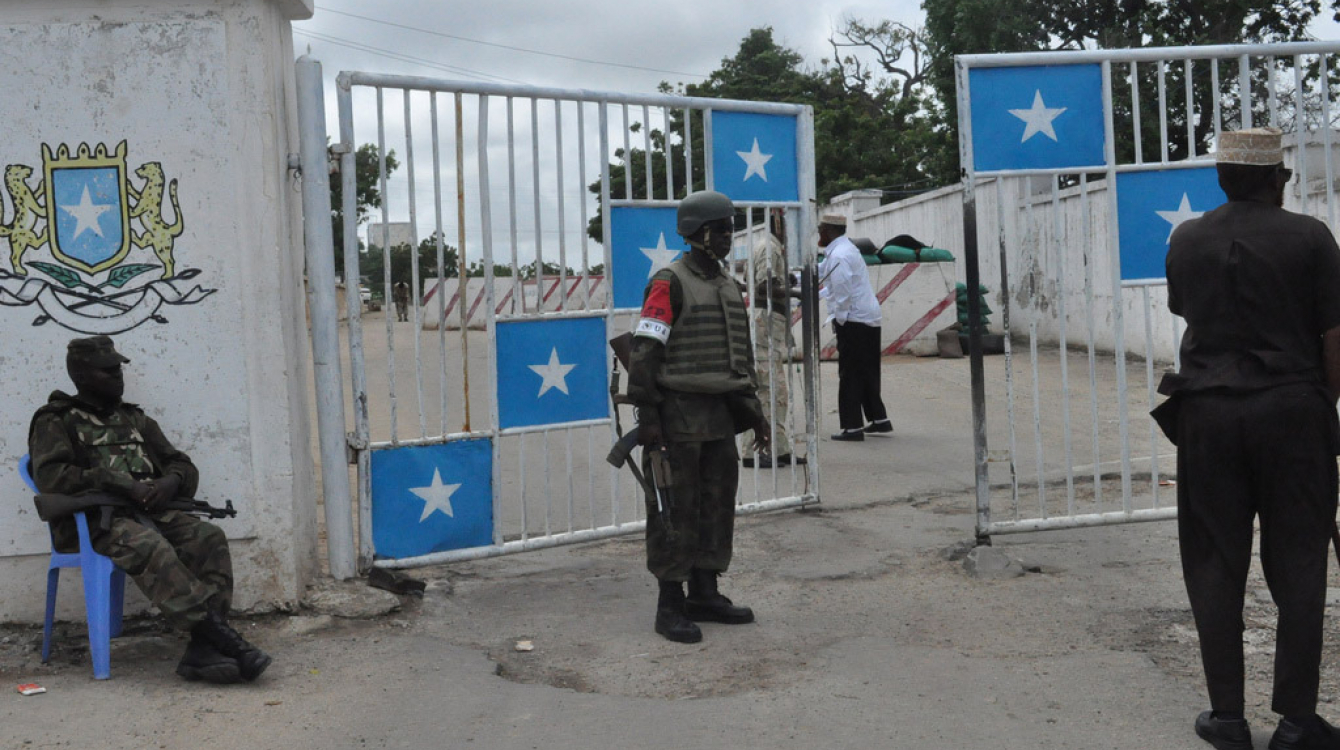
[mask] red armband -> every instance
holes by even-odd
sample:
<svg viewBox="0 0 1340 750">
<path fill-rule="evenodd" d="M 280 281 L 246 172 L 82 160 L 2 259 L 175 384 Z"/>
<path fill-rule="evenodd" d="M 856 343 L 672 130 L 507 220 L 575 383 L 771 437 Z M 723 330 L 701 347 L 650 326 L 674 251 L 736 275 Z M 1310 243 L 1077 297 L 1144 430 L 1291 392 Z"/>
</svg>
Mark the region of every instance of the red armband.
<svg viewBox="0 0 1340 750">
<path fill-rule="evenodd" d="M 651 287 L 646 297 L 641 313 L 641 318 L 657 320 L 667 325 L 673 324 L 673 312 L 670 297 L 670 281 L 663 279 L 657 279 L 652 282 Z"/>
</svg>

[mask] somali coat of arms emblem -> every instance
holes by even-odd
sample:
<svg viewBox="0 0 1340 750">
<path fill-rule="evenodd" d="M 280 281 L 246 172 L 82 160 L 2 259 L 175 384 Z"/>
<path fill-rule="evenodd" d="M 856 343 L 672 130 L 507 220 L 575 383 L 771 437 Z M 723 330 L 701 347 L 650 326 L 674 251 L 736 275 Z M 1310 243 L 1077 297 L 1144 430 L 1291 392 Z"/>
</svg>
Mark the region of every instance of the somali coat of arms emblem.
<svg viewBox="0 0 1340 750">
<path fill-rule="evenodd" d="M 35 327 L 52 322 L 70 330 L 91 334 L 116 334 L 150 321 L 168 323 L 161 306 L 196 304 L 216 291 L 193 282 L 201 270 L 177 267 L 173 246 L 185 227 L 177 196 L 177 179 L 167 181 L 159 162 L 145 162 L 129 176 L 126 160 L 127 143 L 123 140 L 110 153 L 105 144 L 80 144 L 73 155 L 64 143 L 53 151 L 47 143 L 42 145 L 42 165 L 36 189 L 29 182 L 38 171 L 29 165 L 13 164 L 4 167 L 3 182 L 12 213 L 6 222 L 4 201 L 0 197 L 0 240 L 9 242 L 8 270 L 0 253 L 0 306 L 21 307 L 36 305 L 41 311 L 33 321 Z M 164 199 L 170 203 L 172 222 L 164 217 Z"/>
</svg>

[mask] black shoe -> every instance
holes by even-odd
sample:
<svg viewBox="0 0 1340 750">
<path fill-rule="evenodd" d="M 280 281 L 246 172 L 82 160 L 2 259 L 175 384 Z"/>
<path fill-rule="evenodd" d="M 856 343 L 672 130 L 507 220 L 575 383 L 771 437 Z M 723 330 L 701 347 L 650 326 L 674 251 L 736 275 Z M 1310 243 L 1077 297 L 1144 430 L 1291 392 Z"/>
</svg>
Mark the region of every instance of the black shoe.
<svg viewBox="0 0 1340 750">
<path fill-rule="evenodd" d="M 1211 744 L 1217 750 L 1253 750 L 1249 726 L 1245 719 L 1216 719 L 1211 711 L 1204 711 L 1195 719 L 1195 730 L 1198 736 Z"/>
<path fill-rule="evenodd" d="M 1286 718 L 1281 720 L 1268 745 L 1269 750 L 1340 750 L 1340 732 L 1319 716 L 1314 716 L 1309 720 L 1301 722 Z"/>
<path fill-rule="evenodd" d="M 733 605 L 730 599 L 719 593 L 717 585 L 718 572 L 698 569 L 693 569 L 689 584 L 689 594 L 684 603 L 684 615 L 690 620 L 716 622 L 726 624 L 746 624 L 754 621 L 754 614 L 750 608 Z"/>
<path fill-rule="evenodd" d="M 836 441 L 862 441 L 866 438 L 863 431 L 859 429 L 853 430 L 845 430 L 839 433 L 836 433 L 831 436 L 831 440 Z"/>
<path fill-rule="evenodd" d="M 176 668 L 176 673 L 188 681 L 202 681 L 214 684 L 234 684 L 243 680 L 237 660 L 222 654 L 204 639 L 193 636 L 190 641 L 184 654 Z"/>
<path fill-rule="evenodd" d="M 696 643 L 702 641 L 702 632 L 697 625 L 685 617 L 684 609 L 685 603 L 682 583 L 662 581 L 659 584 L 659 595 L 654 627 L 656 632 L 671 641 L 682 643 Z"/>
<path fill-rule="evenodd" d="M 755 460 L 752 456 L 746 456 L 741 459 L 742 466 L 746 468 L 751 468 L 754 466 Z"/>
<path fill-rule="evenodd" d="M 892 433 L 893 429 L 890 421 L 887 419 L 870 423 L 863 428 L 863 432 L 868 434 L 883 433 Z"/>
<path fill-rule="evenodd" d="M 742 459 L 742 465 L 746 468 L 751 468 L 756 465 L 760 468 L 766 469 L 774 467 L 773 460 L 766 454 L 759 454 L 757 458 L 751 457 L 746 457 Z"/>
<path fill-rule="evenodd" d="M 253 681 L 269 666 L 272 660 L 268 654 L 248 642 L 228 624 L 225 618 L 219 612 L 211 611 L 206 617 L 192 628 L 192 637 L 204 640 L 219 652 L 236 660 L 238 664 L 241 676 L 244 680 Z"/>
</svg>

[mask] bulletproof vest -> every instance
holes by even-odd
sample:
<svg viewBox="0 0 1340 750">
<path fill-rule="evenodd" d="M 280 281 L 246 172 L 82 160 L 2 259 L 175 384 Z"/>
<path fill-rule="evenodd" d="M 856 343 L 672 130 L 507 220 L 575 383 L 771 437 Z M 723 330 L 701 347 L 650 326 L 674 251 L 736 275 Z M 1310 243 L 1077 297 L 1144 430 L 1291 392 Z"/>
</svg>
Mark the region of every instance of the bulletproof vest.
<svg viewBox="0 0 1340 750">
<path fill-rule="evenodd" d="M 137 477 L 152 476 L 155 472 L 155 467 L 148 454 L 143 436 L 124 409 L 112 410 L 105 418 L 73 406 L 68 410 L 73 419 L 67 419 L 67 424 L 73 422 L 73 434 L 92 466 L 127 473 Z"/>
<path fill-rule="evenodd" d="M 660 386 L 673 390 L 702 393 L 724 393 L 755 386 L 751 358 L 748 316 L 741 296 L 733 280 L 723 274 L 711 279 L 703 279 L 685 265 L 688 261 L 682 258 L 668 267 L 678 280 L 683 297 L 682 308 L 674 323 L 667 341 L 663 366 L 656 380 Z"/>
</svg>

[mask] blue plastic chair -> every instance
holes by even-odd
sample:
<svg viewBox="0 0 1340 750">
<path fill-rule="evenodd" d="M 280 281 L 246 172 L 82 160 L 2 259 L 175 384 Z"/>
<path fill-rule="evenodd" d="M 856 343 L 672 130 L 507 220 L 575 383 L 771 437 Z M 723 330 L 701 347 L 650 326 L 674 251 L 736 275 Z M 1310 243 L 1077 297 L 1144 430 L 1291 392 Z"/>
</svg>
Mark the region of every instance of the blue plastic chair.
<svg viewBox="0 0 1340 750">
<path fill-rule="evenodd" d="M 114 564 L 111 559 L 94 551 L 91 545 L 86 512 L 77 512 L 75 516 L 79 541 L 79 552 L 63 553 L 56 551 L 54 539 L 47 577 L 46 605 L 41 663 L 47 664 L 50 654 L 51 639 L 60 568 L 80 568 L 82 573 L 88 631 L 95 679 L 104 680 L 110 678 L 110 639 L 121 635 L 126 573 Z M 19 467 L 20 476 L 34 493 L 39 492 L 30 474 L 30 457 L 25 454 L 20 458 Z"/>
</svg>

